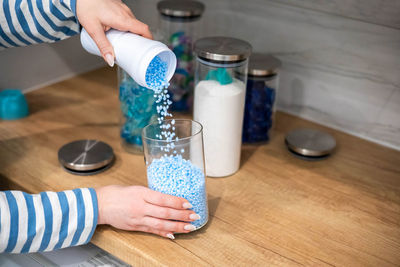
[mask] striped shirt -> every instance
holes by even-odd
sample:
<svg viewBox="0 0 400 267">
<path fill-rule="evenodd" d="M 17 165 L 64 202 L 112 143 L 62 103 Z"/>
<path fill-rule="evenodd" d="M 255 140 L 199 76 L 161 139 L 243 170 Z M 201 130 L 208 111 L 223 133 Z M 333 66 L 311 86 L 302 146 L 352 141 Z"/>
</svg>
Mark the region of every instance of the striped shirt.
<svg viewBox="0 0 400 267">
<path fill-rule="evenodd" d="M 41 251 L 48 251 L 66 247 L 84 244 L 90 241 L 96 227 L 98 214 L 97 199 L 95 190 L 91 188 L 83 188 L 60 192 L 43 192 L 39 194 L 33 195 L 18 191 L 10 191 L 0 192 L 0 252 L 17 253 L 25 253 Z M 6 48 L 23 46 L 45 42 L 49 43 L 65 39 L 78 33 L 81 28 L 76 17 L 76 0 L 0 0 L 0 51 Z"/>
<path fill-rule="evenodd" d="M 0 50 L 11 47 L 15 47 L 46 42 L 50 43 L 64 39 L 79 33 L 80 26 L 76 16 L 76 0 L 0 0 Z"/>
<path fill-rule="evenodd" d="M 93 234 L 97 224 L 98 212 L 96 191 L 92 188 L 77 189 L 59 192 L 43 192 L 39 194 L 32 195 L 19 191 L 8 191 L 0 192 L 0 253 L 4 252 L 11 253 L 25 253 L 41 251 L 48 251 L 71 246 L 81 245 L 89 242 Z"/>
</svg>

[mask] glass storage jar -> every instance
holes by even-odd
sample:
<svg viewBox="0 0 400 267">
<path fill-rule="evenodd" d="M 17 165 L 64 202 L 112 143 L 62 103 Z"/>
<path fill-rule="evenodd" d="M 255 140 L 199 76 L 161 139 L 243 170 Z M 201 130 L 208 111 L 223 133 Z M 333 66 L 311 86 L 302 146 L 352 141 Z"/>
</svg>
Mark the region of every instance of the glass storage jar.
<svg viewBox="0 0 400 267">
<path fill-rule="evenodd" d="M 120 120 L 120 134 L 123 148 L 130 153 L 142 153 L 143 149 L 142 144 L 141 133 L 143 128 L 150 123 L 157 120 L 158 115 L 157 114 L 156 105 L 154 95 L 154 91 L 142 86 L 138 85 L 122 68 L 118 67 L 118 74 L 119 96 L 121 113 Z"/>
<path fill-rule="evenodd" d="M 177 67 L 168 89 L 171 96 L 172 103 L 171 108 L 172 111 L 187 111 L 192 108 L 193 98 L 194 71 L 193 56 L 193 42 L 197 37 L 199 30 L 199 21 L 204 10 L 204 6 L 201 2 L 189 0 L 166 0 L 158 3 L 157 7 L 160 15 L 159 20 L 159 26 L 157 36 L 159 40 L 168 45 L 170 49 L 174 52 L 177 58 Z"/>
<path fill-rule="evenodd" d="M 245 109 L 243 128 L 243 143 L 260 143 L 269 141 L 274 120 L 275 107 L 275 103 L 279 82 L 279 78 L 278 71 L 282 63 L 276 58 L 270 55 L 255 53 L 251 55 L 249 62 Z"/>
<path fill-rule="evenodd" d="M 196 56 L 195 88 L 194 97 L 194 119 L 202 124 L 204 128 L 204 141 L 206 168 L 206 176 L 217 177 L 229 176 L 239 170 L 242 138 L 242 131 L 248 63 L 248 58 L 251 53 L 251 45 L 244 41 L 238 39 L 226 37 L 206 37 L 195 42 L 194 49 Z"/>
</svg>

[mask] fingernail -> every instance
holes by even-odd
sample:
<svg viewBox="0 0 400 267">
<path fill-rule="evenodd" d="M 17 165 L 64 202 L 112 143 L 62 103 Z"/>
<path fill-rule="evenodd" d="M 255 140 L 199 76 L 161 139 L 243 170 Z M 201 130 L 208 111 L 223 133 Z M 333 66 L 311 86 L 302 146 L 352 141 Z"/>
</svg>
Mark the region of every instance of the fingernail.
<svg viewBox="0 0 400 267">
<path fill-rule="evenodd" d="M 199 220 L 200 219 L 200 215 L 196 214 L 190 214 L 189 218 L 192 220 Z"/>
<path fill-rule="evenodd" d="M 166 235 L 169 239 L 174 240 L 175 239 L 174 235 L 170 233 L 169 233 Z"/>
<path fill-rule="evenodd" d="M 184 226 L 184 230 L 191 231 L 193 231 L 197 228 L 195 226 L 191 224 L 188 224 Z"/>
<path fill-rule="evenodd" d="M 186 202 L 184 203 L 183 204 L 183 208 L 188 209 L 192 208 L 192 205 L 190 203 Z"/>
<path fill-rule="evenodd" d="M 114 57 L 109 53 L 108 53 L 105 55 L 106 61 L 110 67 L 113 67 L 114 65 Z"/>
</svg>

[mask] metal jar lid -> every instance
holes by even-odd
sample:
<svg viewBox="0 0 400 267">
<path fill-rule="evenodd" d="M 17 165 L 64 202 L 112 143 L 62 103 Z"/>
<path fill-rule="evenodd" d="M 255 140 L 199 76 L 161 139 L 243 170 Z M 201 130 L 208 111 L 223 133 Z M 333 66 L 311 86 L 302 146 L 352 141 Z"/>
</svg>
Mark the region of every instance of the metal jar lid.
<svg viewBox="0 0 400 267">
<path fill-rule="evenodd" d="M 114 156 L 113 149 L 107 144 L 103 142 L 96 140 L 78 140 L 67 144 L 61 147 L 58 152 L 58 157 L 59 161 L 66 171 L 78 175 L 90 175 L 99 173 L 109 168 L 112 164 L 114 160 Z"/>
<path fill-rule="evenodd" d="M 200 2 L 196 1 L 188 0 L 164 0 L 166 1 L 162 1 L 158 2 L 157 7 L 159 11 L 162 15 L 167 16 L 179 18 L 192 18 L 201 16 L 205 8 L 204 4 Z"/>
<path fill-rule="evenodd" d="M 297 129 L 292 131 L 288 133 L 285 139 L 285 142 L 289 150 L 294 153 L 301 156 L 310 158 L 325 157 L 332 153 L 336 146 L 336 142 L 334 138 L 329 134 L 318 130 L 305 128 L 303 129 Z"/>
<path fill-rule="evenodd" d="M 277 74 L 279 69 L 280 68 L 282 64 L 280 60 L 275 57 L 271 55 L 259 53 L 254 53 L 250 56 L 248 70 L 248 75 L 255 76 L 268 76 Z"/>
<path fill-rule="evenodd" d="M 209 61 L 224 62 L 237 62 L 245 60 L 250 56 L 252 50 L 252 46 L 247 42 L 239 39 L 228 37 L 208 37 L 197 40 L 194 45 L 194 51 L 199 58 Z"/>
</svg>

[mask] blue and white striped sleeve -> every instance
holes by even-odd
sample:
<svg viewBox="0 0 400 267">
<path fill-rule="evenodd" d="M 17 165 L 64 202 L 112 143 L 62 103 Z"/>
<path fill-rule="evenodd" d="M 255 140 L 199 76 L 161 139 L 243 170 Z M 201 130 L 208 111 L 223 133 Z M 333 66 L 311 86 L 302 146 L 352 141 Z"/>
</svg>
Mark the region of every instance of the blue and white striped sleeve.
<svg viewBox="0 0 400 267">
<path fill-rule="evenodd" d="M 76 0 L 0 0 L 0 50 L 11 47 L 15 47 L 47 42 L 53 42 L 67 38 L 78 33 L 80 28 L 76 15 Z"/>
<path fill-rule="evenodd" d="M 96 191 L 92 188 L 77 189 L 59 192 L 43 192 L 39 194 L 32 195 L 19 191 L 8 191 L 0 192 L 0 253 L 4 252 L 9 253 L 27 253 L 41 251 L 49 251 L 67 247 L 81 245 L 89 242 L 97 225 L 98 212 Z"/>
</svg>

